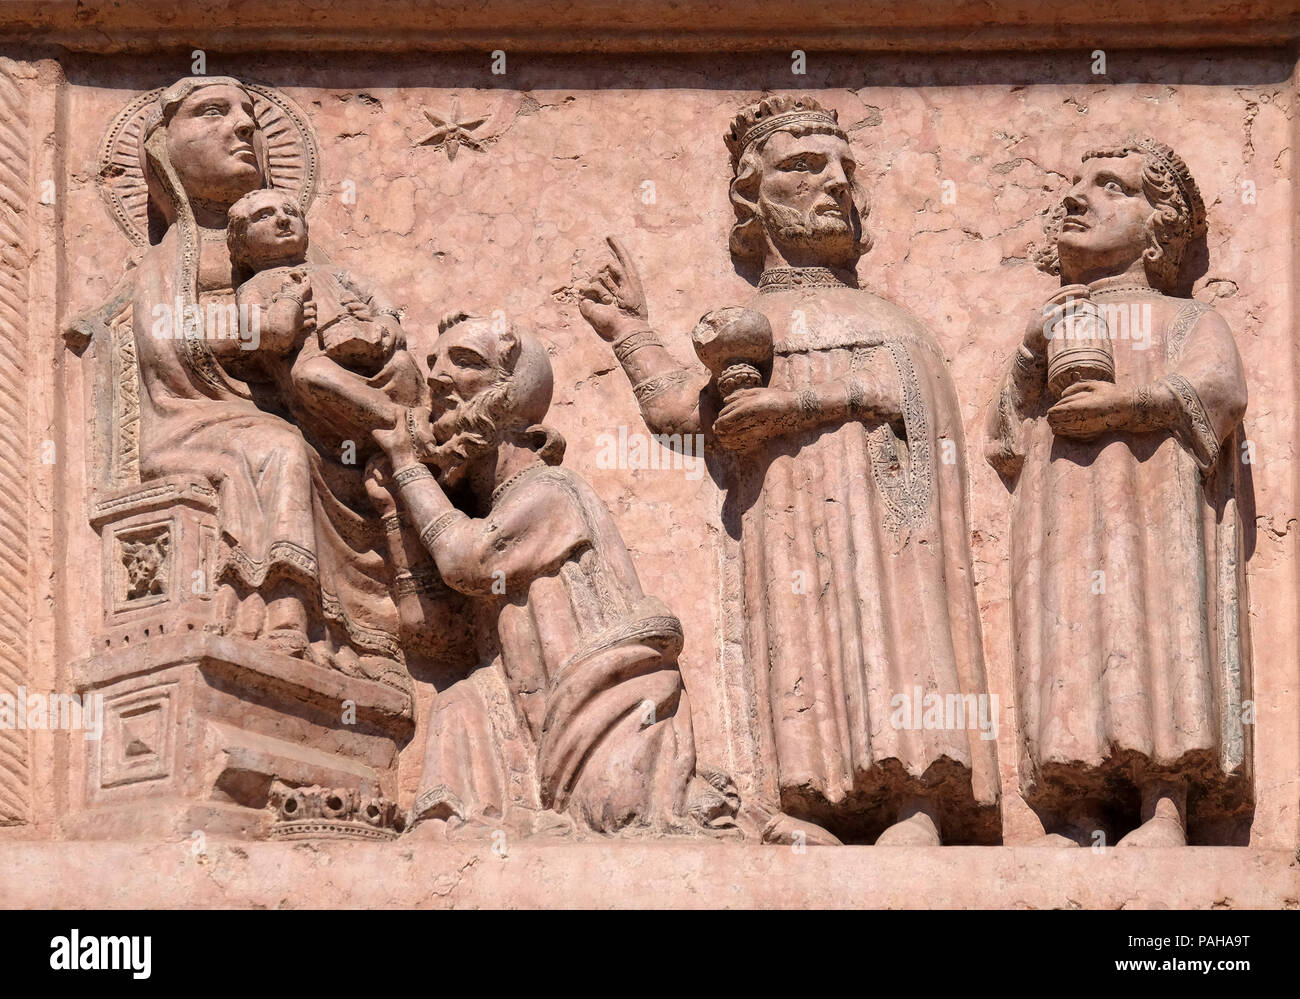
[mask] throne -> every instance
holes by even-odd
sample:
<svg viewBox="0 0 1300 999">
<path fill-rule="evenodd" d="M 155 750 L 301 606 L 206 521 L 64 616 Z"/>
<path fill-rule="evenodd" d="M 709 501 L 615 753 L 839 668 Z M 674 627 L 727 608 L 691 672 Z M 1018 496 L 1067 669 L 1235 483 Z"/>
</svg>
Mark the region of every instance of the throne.
<svg viewBox="0 0 1300 999">
<path fill-rule="evenodd" d="M 76 692 L 103 697 L 103 738 L 83 741 L 71 752 L 79 798 L 64 825 L 68 835 L 87 838 L 187 837 L 195 832 L 253 838 L 270 835 L 275 817 L 273 788 L 322 786 L 363 801 L 394 796 L 397 752 L 414 734 L 410 693 L 273 651 L 261 643 L 223 635 L 214 593 L 219 523 L 218 494 L 202 472 L 140 480 L 140 380 L 132 324 L 129 278 L 102 308 L 76 318 L 63 333 L 68 346 L 78 354 L 94 387 L 89 519 L 100 540 L 103 615 L 89 654 L 71 666 Z"/>
</svg>

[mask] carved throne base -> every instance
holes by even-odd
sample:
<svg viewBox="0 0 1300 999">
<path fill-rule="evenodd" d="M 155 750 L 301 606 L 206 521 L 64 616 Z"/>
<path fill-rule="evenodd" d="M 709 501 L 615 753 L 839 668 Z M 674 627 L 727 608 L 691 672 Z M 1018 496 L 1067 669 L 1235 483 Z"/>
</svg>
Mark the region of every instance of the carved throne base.
<svg viewBox="0 0 1300 999">
<path fill-rule="evenodd" d="M 103 728 L 100 740 L 76 738 L 73 752 L 74 788 L 80 788 L 81 804 L 61 827 L 72 839 L 188 838 L 193 832 L 251 838 L 268 836 L 274 815 L 268 806 L 273 781 L 292 787 L 318 785 L 392 797 L 396 754 L 413 734 L 412 706 L 408 696 L 380 683 L 354 678 L 275 652 L 251 641 L 225 637 L 197 628 L 120 646 L 73 664 L 76 692 L 103 695 Z"/>
<path fill-rule="evenodd" d="M 213 579 L 217 545 L 216 492 L 206 480 L 197 476 L 175 475 L 98 494 L 92 507 L 90 523 L 100 535 L 104 601 L 104 620 L 95 650 L 125 646 L 170 633 L 216 627 Z"/>
</svg>

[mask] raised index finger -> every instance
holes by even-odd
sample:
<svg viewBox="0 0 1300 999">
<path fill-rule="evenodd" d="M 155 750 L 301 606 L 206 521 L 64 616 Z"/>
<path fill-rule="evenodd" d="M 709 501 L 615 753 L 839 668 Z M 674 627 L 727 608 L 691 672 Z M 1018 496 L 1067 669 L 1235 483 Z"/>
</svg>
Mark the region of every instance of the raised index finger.
<svg viewBox="0 0 1300 999">
<path fill-rule="evenodd" d="M 615 264 L 618 269 L 618 277 L 633 271 L 629 255 L 619 239 L 614 236 L 610 235 L 605 238 L 608 245 L 615 258 Z"/>
</svg>

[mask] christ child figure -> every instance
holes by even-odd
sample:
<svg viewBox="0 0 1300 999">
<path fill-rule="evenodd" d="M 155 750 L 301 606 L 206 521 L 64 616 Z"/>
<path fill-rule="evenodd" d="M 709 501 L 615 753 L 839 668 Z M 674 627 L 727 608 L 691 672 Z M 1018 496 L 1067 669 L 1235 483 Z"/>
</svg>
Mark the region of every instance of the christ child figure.
<svg viewBox="0 0 1300 999">
<path fill-rule="evenodd" d="M 340 268 L 309 261 L 307 223 L 296 201 L 285 191 L 261 188 L 242 197 L 229 210 L 228 239 L 239 311 L 260 312 L 257 343 L 262 355 L 262 368 L 279 390 L 280 400 L 301 427 L 325 452 L 339 454 L 350 463 L 374 450 L 368 427 L 373 426 L 375 406 L 399 395 L 413 405 L 422 400 L 423 382 L 413 357 L 408 353 L 398 313 L 366 279 Z"/>
</svg>

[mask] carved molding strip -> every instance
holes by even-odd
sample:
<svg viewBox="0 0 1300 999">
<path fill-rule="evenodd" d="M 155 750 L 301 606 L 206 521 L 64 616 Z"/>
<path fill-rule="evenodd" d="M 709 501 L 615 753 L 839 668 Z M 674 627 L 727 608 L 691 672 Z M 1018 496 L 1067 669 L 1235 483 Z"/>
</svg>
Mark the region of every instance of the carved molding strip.
<svg viewBox="0 0 1300 999">
<path fill-rule="evenodd" d="M 0 66 L 0 695 L 17 701 L 18 688 L 27 681 L 29 636 L 28 579 L 28 480 L 31 464 L 27 425 L 28 281 L 30 212 L 29 197 L 30 150 L 28 112 L 24 96 L 10 73 Z M 0 727 L 0 825 L 26 822 L 30 800 L 29 748 L 26 729 Z"/>
<path fill-rule="evenodd" d="M 831 0 L 813 5 L 792 5 L 786 0 L 726 0 L 704 5 L 651 3 L 621 6 L 613 18 L 608 0 L 572 0 L 560 6 L 535 0 L 505 0 L 492 4 L 436 4 L 437 18 L 429 17 L 430 4 L 391 3 L 377 19 L 373 0 L 334 0 L 313 10 L 312 31 L 303 31 L 301 14 L 292 4 L 177 4 L 172 0 L 136 0 L 129 4 L 88 5 L 74 0 L 46 0 L 39 4 L 0 3 L 0 28 L 13 44 L 65 45 L 78 52 L 149 53 L 189 46 L 299 51 L 464 51 L 482 46 L 485 35 L 506 51 L 583 52 L 683 51 L 700 52 L 781 50 L 794 35 L 808 51 L 937 51 L 1006 50 L 1032 45 L 1048 49 L 1168 47 L 1283 44 L 1297 37 L 1290 5 L 1272 0 L 1246 0 L 1232 5 L 1212 0 L 1149 0 L 1142 4 L 1071 5 L 1066 17 L 1060 0 L 1031 4 L 973 5 L 892 3 L 887 0 Z"/>
</svg>

